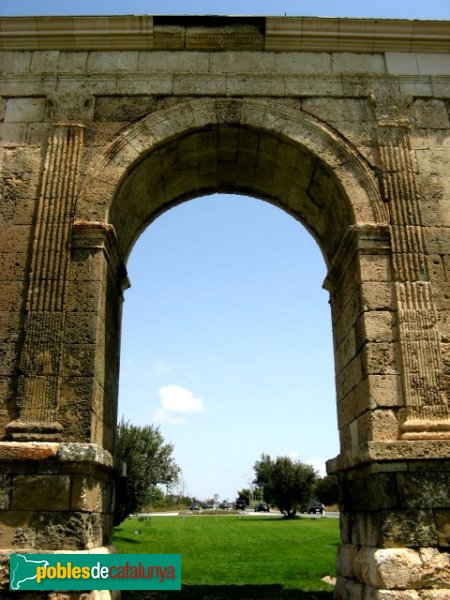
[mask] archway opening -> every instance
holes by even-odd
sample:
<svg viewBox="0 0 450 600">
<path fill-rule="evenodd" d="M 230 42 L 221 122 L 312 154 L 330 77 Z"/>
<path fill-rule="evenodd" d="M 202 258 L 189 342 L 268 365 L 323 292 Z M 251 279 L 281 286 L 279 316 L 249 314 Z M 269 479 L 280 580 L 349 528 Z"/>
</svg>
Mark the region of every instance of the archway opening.
<svg viewBox="0 0 450 600">
<path fill-rule="evenodd" d="M 153 422 L 160 425 L 166 437 L 174 443 L 177 462 L 182 467 L 187 491 L 199 498 L 212 498 L 215 494 L 232 502 L 239 488 L 247 486 L 254 462 L 265 452 L 274 455 L 289 455 L 312 465 L 324 475 L 325 459 L 335 456 L 339 449 L 337 430 L 331 323 L 327 292 L 320 287 L 327 270 L 316 243 L 300 224 L 278 208 L 254 199 L 228 195 L 215 195 L 187 202 L 169 211 L 156 220 L 141 237 L 129 260 L 128 267 L 132 288 L 126 292 L 123 321 L 121 378 L 119 412 L 136 424 Z"/>
<path fill-rule="evenodd" d="M 104 161 L 98 165 L 87 199 L 96 192 L 95 176 L 102 182 L 102 195 L 89 204 L 93 219 L 99 210 L 106 210 L 105 220 L 113 226 L 120 254 L 127 260 L 133 246 L 147 226 L 168 210 L 189 200 L 217 193 L 242 194 L 267 201 L 302 223 L 312 235 L 322 252 L 327 269 L 332 265 L 344 238 L 354 224 L 361 220 L 365 223 L 376 222 L 383 212 L 373 185 L 372 177 L 363 160 L 325 125 L 298 110 L 279 105 L 268 106 L 266 102 L 231 100 L 189 101 L 181 105 L 165 106 L 136 124 L 118 138 L 105 154 Z M 341 344 L 351 324 L 348 320 L 340 325 L 337 343 Z M 346 452 L 349 444 L 348 424 L 341 438 L 341 453 L 344 438 Z M 334 322 L 339 321 L 339 314 L 334 313 Z M 344 294 L 353 293 L 350 287 Z M 359 286 L 356 280 L 351 286 Z"/>
<path fill-rule="evenodd" d="M 105 155 L 105 162 L 96 167 L 104 189 L 99 203 L 93 197 L 90 206 L 92 217 L 98 218 L 96 210 L 106 210 L 105 220 L 114 227 L 120 254 L 127 259 L 135 243 L 146 227 L 166 211 L 188 200 L 216 193 L 242 193 L 267 202 L 283 210 L 305 226 L 317 242 L 328 268 L 332 265 L 344 238 L 356 222 L 373 223 L 382 217 L 383 211 L 373 187 L 372 176 L 353 151 L 325 127 L 309 116 L 286 107 L 274 106 L 269 110 L 266 103 L 234 101 L 208 101 L 169 108 L 148 117 L 134 126 L 114 143 Z M 341 344 L 352 322 L 345 319 L 340 328 L 337 343 Z M 345 446 L 349 445 L 349 433 L 344 431 Z M 89 192 L 95 195 L 96 186 L 94 179 Z M 102 205 L 103 199 L 109 198 L 107 206 Z M 345 294 L 353 293 L 352 289 L 346 289 Z M 359 284 L 356 280 L 352 285 L 357 288 Z M 339 321 L 339 312 L 333 318 Z"/>
<path fill-rule="evenodd" d="M 159 425 L 165 440 L 174 444 L 174 458 L 182 470 L 182 483 L 171 492 L 208 504 L 214 499 L 220 505 L 233 503 L 241 489 L 252 487 L 254 462 L 265 452 L 273 456 L 287 456 L 311 465 L 323 476 L 326 459 L 338 453 L 332 340 L 328 293 L 320 287 L 327 270 L 316 242 L 300 223 L 270 203 L 235 195 L 212 195 L 185 202 L 161 215 L 143 232 L 131 253 L 127 266 L 132 288 L 125 292 L 119 413 L 135 424 Z M 292 585 L 304 586 L 311 572 L 300 531 L 270 526 L 265 515 L 257 522 L 253 505 L 232 519 L 232 511 L 218 509 L 211 518 L 228 523 L 227 535 L 233 585 L 255 586 L 253 593 L 266 593 L 270 588 L 286 594 Z M 185 528 L 179 531 L 170 518 L 160 519 L 154 532 L 156 545 L 164 527 L 166 537 L 175 538 L 167 551 L 182 554 L 189 588 L 195 578 L 193 547 L 201 558 L 206 536 L 215 539 L 217 529 L 208 523 L 207 530 L 191 525 L 189 546 L 185 547 Z M 286 575 L 268 573 L 264 584 L 243 566 L 249 563 L 247 533 L 236 530 L 237 519 L 252 519 L 248 542 L 261 532 L 265 535 L 258 547 L 262 559 L 271 547 L 284 546 Z M 206 582 L 214 582 L 216 592 L 232 588 L 212 557 L 204 557 L 206 575 L 195 583 L 207 594 Z M 332 544 L 323 542 L 323 562 L 328 576 L 334 575 L 333 565 L 338 537 L 337 521 L 330 522 L 330 528 L 318 535 L 334 536 Z M 317 576 L 314 589 L 332 588 Z M 280 520 L 281 516 L 272 505 L 270 519 Z M 186 519 L 186 506 L 181 505 L 178 519 Z M 221 539 L 217 540 L 214 550 L 220 558 Z M 211 513 L 207 508 L 199 518 L 204 521 Z M 123 530 L 118 532 L 119 549 L 124 535 Z M 138 526 L 145 537 L 145 520 Z M 159 512 L 154 505 L 143 511 Z M 242 550 L 234 549 L 239 540 Z"/>
</svg>

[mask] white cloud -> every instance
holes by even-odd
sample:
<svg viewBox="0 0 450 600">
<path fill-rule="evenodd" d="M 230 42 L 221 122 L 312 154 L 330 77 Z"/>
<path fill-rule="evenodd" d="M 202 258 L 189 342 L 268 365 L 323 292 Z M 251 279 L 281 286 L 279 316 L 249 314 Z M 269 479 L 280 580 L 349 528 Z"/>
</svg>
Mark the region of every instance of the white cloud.
<svg viewBox="0 0 450 600">
<path fill-rule="evenodd" d="M 178 425 L 186 423 L 187 419 L 186 415 L 194 413 L 198 413 L 204 410 L 203 400 L 195 397 L 191 391 L 183 387 L 172 384 L 158 389 L 158 394 L 161 401 L 161 406 L 155 414 L 155 418 L 160 421 L 165 421 L 171 424 Z"/>
</svg>

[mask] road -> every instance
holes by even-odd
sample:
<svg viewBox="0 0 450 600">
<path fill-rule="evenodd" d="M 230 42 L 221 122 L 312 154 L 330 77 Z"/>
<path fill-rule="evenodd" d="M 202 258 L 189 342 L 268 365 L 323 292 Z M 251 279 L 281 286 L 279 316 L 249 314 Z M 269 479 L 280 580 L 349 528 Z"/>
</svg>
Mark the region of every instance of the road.
<svg viewBox="0 0 450 600">
<path fill-rule="evenodd" d="M 169 517 L 178 516 L 181 514 L 191 514 L 195 515 L 201 512 L 209 513 L 208 509 L 197 511 L 186 511 L 180 512 L 176 511 L 170 512 L 162 512 L 140 513 L 133 516 L 138 517 Z M 280 517 L 281 513 L 278 511 L 272 510 L 268 513 L 257 512 L 248 510 L 246 511 L 238 511 L 238 513 L 233 513 L 223 510 L 223 516 L 235 514 L 250 516 L 256 516 L 263 515 L 276 517 Z M 339 518 L 339 512 L 325 512 L 323 515 L 319 514 L 305 514 L 299 513 L 299 516 L 306 518 Z"/>
</svg>

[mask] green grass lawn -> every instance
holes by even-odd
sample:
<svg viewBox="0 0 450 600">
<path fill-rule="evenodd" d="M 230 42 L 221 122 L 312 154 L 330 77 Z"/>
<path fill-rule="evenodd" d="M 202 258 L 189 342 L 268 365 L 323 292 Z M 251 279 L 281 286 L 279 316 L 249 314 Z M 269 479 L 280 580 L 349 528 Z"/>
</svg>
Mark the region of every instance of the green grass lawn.
<svg viewBox="0 0 450 600">
<path fill-rule="evenodd" d="M 321 580 L 325 575 L 334 576 L 336 551 L 339 541 L 339 524 L 337 519 L 304 519 L 286 520 L 281 518 L 264 516 L 199 516 L 151 517 L 147 520 L 129 519 L 115 530 L 114 543 L 119 553 L 178 553 L 182 555 L 182 595 L 191 598 L 263 598 L 332 600 L 331 586 Z M 123 595 L 124 599 L 170 598 L 180 596 L 180 592 L 164 593 L 135 592 Z"/>
</svg>

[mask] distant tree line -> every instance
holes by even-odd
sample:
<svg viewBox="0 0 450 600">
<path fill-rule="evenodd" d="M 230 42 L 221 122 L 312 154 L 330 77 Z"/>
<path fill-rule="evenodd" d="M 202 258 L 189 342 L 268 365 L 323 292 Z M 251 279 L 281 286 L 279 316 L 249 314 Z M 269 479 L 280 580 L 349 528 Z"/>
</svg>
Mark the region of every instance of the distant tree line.
<svg viewBox="0 0 450 600">
<path fill-rule="evenodd" d="M 185 505 L 189 503 L 188 497 L 181 499 L 175 495 L 165 494 L 159 485 L 163 484 L 168 487 L 176 483 L 181 475 L 181 470 L 173 458 L 173 445 L 165 442 L 158 427 L 133 425 L 122 418 L 117 427 L 116 460 L 119 465 L 124 465 L 124 471 L 117 477 L 114 519 L 115 526 L 121 523 L 128 515 L 149 507 L 162 509 L 171 506 Z M 238 491 L 238 498 L 243 499 L 248 506 L 251 500 L 258 502 L 264 501 L 276 507 L 288 518 L 293 517 L 315 499 L 326 505 L 335 504 L 338 500 L 338 491 L 337 478 L 333 476 L 319 477 L 313 466 L 286 456 L 281 456 L 274 459 L 264 452 L 254 466 L 256 487 L 252 491 L 246 487 Z"/>
</svg>

